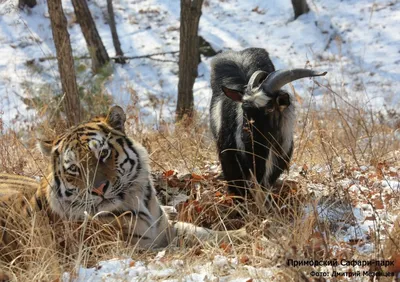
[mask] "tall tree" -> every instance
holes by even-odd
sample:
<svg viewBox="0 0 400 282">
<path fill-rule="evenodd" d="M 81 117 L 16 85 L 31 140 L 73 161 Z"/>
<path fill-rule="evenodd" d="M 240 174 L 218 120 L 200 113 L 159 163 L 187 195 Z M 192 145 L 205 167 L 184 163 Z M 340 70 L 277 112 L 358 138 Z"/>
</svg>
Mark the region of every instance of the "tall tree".
<svg viewBox="0 0 400 282">
<path fill-rule="evenodd" d="M 296 19 L 301 15 L 309 12 L 309 7 L 306 1 L 307 0 L 292 0 L 293 10 L 294 8 L 295 19 Z"/>
<path fill-rule="evenodd" d="M 124 54 L 121 48 L 121 46 L 118 35 L 115 22 L 115 17 L 114 13 L 112 0 L 107 0 L 107 5 L 109 17 L 109 23 L 112 35 L 113 43 L 116 53 L 117 58 L 115 60 L 116 63 L 125 64 L 126 60 L 123 58 Z"/>
<path fill-rule="evenodd" d="M 179 66 L 178 98 L 176 112 L 176 117 L 179 122 L 186 114 L 190 118 L 193 114 L 193 86 L 198 73 L 197 69 L 198 67 L 199 47 L 198 28 L 201 15 L 201 11 L 203 0 L 181 0 L 180 25 L 180 43 Z"/>
<path fill-rule="evenodd" d="M 110 59 L 97 30 L 95 23 L 92 17 L 86 1 L 87 0 L 72 0 L 73 5 L 77 20 L 81 28 L 83 34 L 86 41 L 89 53 L 91 57 L 92 63 L 92 68 L 93 72 L 97 73 L 102 67 L 108 63 Z"/>
<path fill-rule="evenodd" d="M 60 74 L 62 89 L 64 95 L 63 102 L 64 108 L 67 118 L 67 124 L 70 126 L 77 124 L 81 121 L 81 112 L 80 101 L 78 95 L 78 89 L 77 85 L 71 46 L 69 35 L 67 28 L 67 20 L 63 12 L 61 0 L 51 0 L 47 1 L 51 24 L 53 37 L 56 49 L 59 70 Z"/>
</svg>

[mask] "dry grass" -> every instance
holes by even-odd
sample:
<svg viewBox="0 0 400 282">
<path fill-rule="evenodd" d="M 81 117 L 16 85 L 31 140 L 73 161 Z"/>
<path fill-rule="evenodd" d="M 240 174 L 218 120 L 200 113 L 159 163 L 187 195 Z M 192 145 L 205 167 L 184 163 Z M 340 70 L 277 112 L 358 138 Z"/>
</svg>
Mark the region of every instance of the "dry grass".
<svg viewBox="0 0 400 282">
<path fill-rule="evenodd" d="M 115 222 L 105 224 L 95 219 L 88 218 L 83 222 L 68 222 L 64 221 L 54 222 L 50 220 L 46 213 L 36 213 L 34 217 L 29 219 L 18 212 L 15 205 L 0 208 L 0 213 L 5 220 L 4 226 L 8 232 L 7 238 L 2 238 L 13 242 L 7 247 L 3 248 L 0 256 L 1 264 L 0 271 L 7 273 L 9 277 L 16 281 L 53 281 L 59 278 L 62 273 L 67 271 L 73 273 L 81 266 L 95 267 L 99 261 L 117 257 L 134 257 L 138 259 L 143 259 L 153 253 L 140 251 L 136 247 L 126 243 L 130 239 L 125 237 L 127 233 L 122 229 L 130 224 L 116 218 Z"/>
<path fill-rule="evenodd" d="M 179 192 L 187 195 L 188 201 L 179 205 L 179 219 L 218 230 L 246 227 L 252 239 L 247 242 L 223 245 L 200 242 L 198 246 L 187 246 L 176 249 L 172 247 L 167 250 L 166 260 L 184 259 L 189 274 L 191 261 L 208 261 L 218 253 L 228 257 L 247 258 L 242 264 L 263 267 L 273 267 L 286 264 L 288 258 L 300 260 L 344 258 L 350 259 L 364 257 L 371 259 L 392 257 L 399 254 L 398 228 L 391 233 L 389 227 L 385 229 L 387 240 L 370 239 L 375 243 L 373 252 L 367 255 L 359 253 L 356 247 L 366 243 L 361 241 L 348 244 L 338 241 L 335 233 L 340 228 L 328 220 L 322 222 L 317 213 L 317 204 L 323 203 L 328 206 L 338 206 L 341 211 L 354 204 L 354 197 L 339 183 L 346 179 L 375 190 L 376 182 L 366 179 L 362 180 L 354 178 L 354 173 L 364 166 L 377 168 L 375 178 L 384 179 L 389 173 L 388 167 L 400 169 L 399 139 L 395 139 L 393 123 L 380 119 L 370 110 L 344 102 L 328 86 L 325 93 L 327 104 L 323 109 L 302 105 L 306 109 L 298 114 L 292 172 L 284 177 L 284 181 L 276 185 L 267 195 L 270 202 L 269 209 L 258 203 L 247 202 L 240 210 L 225 193 L 225 183 L 217 178 L 215 167 L 218 163 L 213 142 L 208 127 L 208 120 L 198 117 L 189 127 L 184 123 L 175 125 L 162 124 L 157 131 L 148 129 L 136 119 L 129 119 L 128 134 L 143 144 L 149 151 L 153 169 L 158 177 L 156 181 L 162 201 L 167 201 L 160 194 L 166 193 L 172 198 Z M 21 281 L 31 280 L 38 281 L 52 280 L 63 271 L 74 272 L 79 265 L 93 266 L 100 260 L 128 256 L 138 260 L 151 260 L 156 254 L 152 252 L 144 252 L 126 244 L 121 232 L 113 226 L 99 226 L 90 221 L 78 224 L 60 224 L 57 230 L 48 228 L 48 222 L 39 214 L 29 222 L 19 214 L 3 210 L 3 214 L 7 214 L 12 224 L 18 222 L 15 235 L 24 250 L 17 259 L 7 266 L 2 266 L 1 270 L 6 270 L 13 279 Z M 34 131 L 26 133 L 23 142 L 16 132 L 3 130 L 0 139 L 0 172 L 43 177 L 47 161 L 39 154 L 34 145 Z M 283 272 L 276 270 L 277 280 L 287 281 L 288 277 L 294 280 L 308 278 L 311 267 L 289 268 Z M 391 205 L 387 205 L 387 213 L 396 213 L 395 207 L 400 202 L 398 192 L 390 197 Z M 310 193 L 310 186 L 323 187 L 320 194 Z M 347 223 L 355 220 L 351 211 L 345 214 Z M 176 171 L 179 175 L 167 174 L 170 170 Z M 303 211 L 306 205 L 310 207 L 308 214 Z M 369 205 L 374 206 L 376 202 L 372 198 Z M 128 111 L 128 117 L 136 113 Z M 254 184 L 255 190 L 262 189 Z M 50 131 L 47 135 L 55 135 Z"/>
</svg>

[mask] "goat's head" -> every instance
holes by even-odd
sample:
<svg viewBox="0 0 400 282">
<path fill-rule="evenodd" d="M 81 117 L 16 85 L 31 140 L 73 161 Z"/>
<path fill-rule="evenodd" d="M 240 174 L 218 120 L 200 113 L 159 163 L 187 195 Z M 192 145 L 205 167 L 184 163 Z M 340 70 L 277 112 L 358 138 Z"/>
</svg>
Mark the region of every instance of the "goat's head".
<svg viewBox="0 0 400 282">
<path fill-rule="evenodd" d="M 281 87 L 295 80 L 307 77 L 324 76 L 327 72 L 320 73 L 307 69 L 294 69 L 290 70 L 283 70 L 275 71 L 269 74 L 267 72 L 259 70 L 254 72 L 251 76 L 247 85 L 244 91 L 235 90 L 223 86 L 222 89 L 226 96 L 234 101 L 242 103 L 243 110 L 246 112 L 256 111 L 260 114 L 261 112 L 266 115 L 283 112 L 291 104 L 289 94 L 284 91 L 280 91 Z"/>
</svg>

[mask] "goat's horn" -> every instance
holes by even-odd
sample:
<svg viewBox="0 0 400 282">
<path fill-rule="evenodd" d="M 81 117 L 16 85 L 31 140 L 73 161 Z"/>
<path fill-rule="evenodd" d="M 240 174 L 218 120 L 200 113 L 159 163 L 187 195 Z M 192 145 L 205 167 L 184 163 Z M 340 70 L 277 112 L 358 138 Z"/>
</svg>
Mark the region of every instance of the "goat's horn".
<svg viewBox="0 0 400 282">
<path fill-rule="evenodd" d="M 318 72 L 308 69 L 292 69 L 290 70 L 280 70 L 270 73 L 263 84 L 263 89 L 267 92 L 273 92 L 278 90 L 286 84 L 299 79 L 307 77 L 325 76 L 327 72 L 321 72 L 323 73 Z"/>
<path fill-rule="evenodd" d="M 267 72 L 259 70 L 257 71 L 255 71 L 250 78 L 249 82 L 248 83 L 249 88 L 252 89 L 256 88 L 256 87 L 260 86 L 261 82 L 267 77 Z"/>
</svg>

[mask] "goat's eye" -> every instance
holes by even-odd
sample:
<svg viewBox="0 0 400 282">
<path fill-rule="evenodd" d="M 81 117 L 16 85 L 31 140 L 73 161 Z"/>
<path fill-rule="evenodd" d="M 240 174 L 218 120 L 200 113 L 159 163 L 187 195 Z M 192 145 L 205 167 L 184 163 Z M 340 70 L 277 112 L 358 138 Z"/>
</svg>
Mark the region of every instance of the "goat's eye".
<svg viewBox="0 0 400 282">
<path fill-rule="evenodd" d="M 266 112 L 273 112 L 275 107 L 274 108 L 274 103 L 271 101 L 269 101 L 265 107 Z"/>
<path fill-rule="evenodd" d="M 109 151 L 107 149 L 104 149 L 100 152 L 100 156 L 99 156 L 101 160 L 103 160 L 109 155 Z"/>
</svg>

